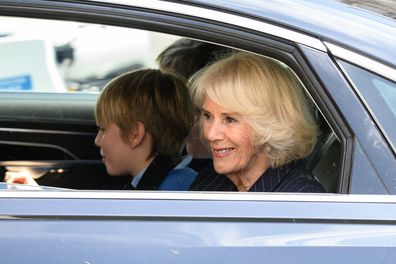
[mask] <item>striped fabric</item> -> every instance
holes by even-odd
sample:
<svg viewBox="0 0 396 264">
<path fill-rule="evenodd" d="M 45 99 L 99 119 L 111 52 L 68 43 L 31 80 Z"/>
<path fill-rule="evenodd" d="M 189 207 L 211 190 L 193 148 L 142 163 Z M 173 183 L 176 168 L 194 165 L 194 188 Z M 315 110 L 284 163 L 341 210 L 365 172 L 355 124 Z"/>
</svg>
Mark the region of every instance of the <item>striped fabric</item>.
<svg viewBox="0 0 396 264">
<path fill-rule="evenodd" d="M 322 186 L 309 171 L 298 165 L 297 162 L 293 162 L 278 168 L 268 168 L 249 190 L 249 192 L 291 192 L 314 193 L 324 193 L 325 191 Z M 233 183 L 227 176 L 216 173 L 213 167 L 213 163 L 206 167 L 199 172 L 196 180 L 193 183 L 190 190 L 195 191 L 237 191 L 237 187 Z"/>
</svg>

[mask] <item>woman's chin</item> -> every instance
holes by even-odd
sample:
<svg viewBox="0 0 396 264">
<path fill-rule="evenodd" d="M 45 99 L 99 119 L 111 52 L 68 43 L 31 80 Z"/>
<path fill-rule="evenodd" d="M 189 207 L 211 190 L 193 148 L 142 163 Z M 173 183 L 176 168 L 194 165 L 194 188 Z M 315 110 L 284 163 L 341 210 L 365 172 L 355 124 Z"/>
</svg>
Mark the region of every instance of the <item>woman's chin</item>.
<svg viewBox="0 0 396 264">
<path fill-rule="evenodd" d="M 222 164 L 218 164 L 214 163 L 214 167 L 215 171 L 219 174 L 226 174 L 230 173 L 230 169 L 228 168 L 229 167 Z"/>
</svg>

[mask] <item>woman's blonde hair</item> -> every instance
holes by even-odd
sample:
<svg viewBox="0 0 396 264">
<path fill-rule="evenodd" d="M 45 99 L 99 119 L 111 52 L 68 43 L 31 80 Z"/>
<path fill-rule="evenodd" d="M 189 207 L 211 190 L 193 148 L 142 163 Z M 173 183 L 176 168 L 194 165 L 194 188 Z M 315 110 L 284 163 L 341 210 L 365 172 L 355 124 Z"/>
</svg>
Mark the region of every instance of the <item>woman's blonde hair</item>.
<svg viewBox="0 0 396 264">
<path fill-rule="evenodd" d="M 317 129 L 309 106 L 303 93 L 302 86 L 290 69 L 283 64 L 272 59 L 243 52 L 238 52 L 211 65 L 194 77 L 192 95 L 198 108 L 202 106 L 206 96 L 223 107 L 235 113 L 241 114 L 242 118 L 251 126 L 254 132 L 253 143 L 259 151 L 263 151 L 268 158 L 270 167 L 281 166 L 292 161 L 306 157 L 312 150 L 316 142 Z"/>
<path fill-rule="evenodd" d="M 159 154 L 174 156 L 180 154 L 186 138 L 192 127 L 194 113 L 192 100 L 190 98 L 189 91 L 184 81 L 173 75 L 163 73 L 159 70 L 149 69 L 126 73 L 116 78 L 106 85 L 99 98 L 96 107 L 96 121 L 98 125 L 105 126 L 113 122 L 120 128 L 122 138 L 126 141 L 136 122 L 142 122 L 147 132 L 152 136 L 153 142 L 150 157 Z"/>
</svg>

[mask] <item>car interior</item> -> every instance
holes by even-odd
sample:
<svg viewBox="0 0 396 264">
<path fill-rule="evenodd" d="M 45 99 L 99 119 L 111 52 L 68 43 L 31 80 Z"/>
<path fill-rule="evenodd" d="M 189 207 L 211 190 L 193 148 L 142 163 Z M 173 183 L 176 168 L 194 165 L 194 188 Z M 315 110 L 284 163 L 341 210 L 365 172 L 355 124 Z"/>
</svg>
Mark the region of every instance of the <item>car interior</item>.
<svg viewBox="0 0 396 264">
<path fill-rule="evenodd" d="M 104 43 L 96 50 L 92 50 L 93 45 L 98 45 L 97 38 L 103 39 L 103 34 L 126 34 L 120 28 L 107 26 L 73 22 L 60 22 L 65 27 L 69 26 L 79 32 L 59 40 L 56 31 L 47 30 L 45 39 L 41 31 L 32 38 L 26 38 L 27 33 L 20 29 L 24 27 L 26 31 L 36 23 L 41 25 L 43 21 L 36 19 L 19 18 L 17 23 L 6 23 L 9 27 L 7 32 L 0 32 L 0 65 L 4 63 L 12 65 L 12 71 L 0 73 L 0 170 L 1 178 L 6 171 L 29 171 L 40 185 L 76 189 L 92 190 L 111 189 L 128 179 L 128 176 L 110 177 L 101 161 L 99 150 L 93 143 L 97 132 L 94 113 L 97 97 L 104 84 L 120 73 L 144 67 L 156 67 L 155 58 L 163 49 L 181 37 L 159 33 L 130 29 L 132 36 L 140 36 L 138 45 L 135 37 L 133 46 L 127 44 L 122 47 L 117 43 Z M 340 141 L 319 109 L 315 109 L 319 133 L 318 142 L 313 152 L 304 161 L 305 166 L 311 171 L 328 192 L 335 193 L 338 189 L 342 156 L 342 147 Z M 28 50 L 34 47 L 42 50 L 42 55 L 37 51 L 32 68 L 34 71 L 28 68 L 22 69 L 27 56 L 17 50 L 11 56 L 10 43 L 21 43 L 22 50 Z M 103 63 L 103 67 L 98 66 L 97 56 L 103 56 Z M 0 17 L 0 21 L 10 22 L 10 17 Z M 138 54 L 127 59 L 125 54 Z M 115 62 L 107 63 L 108 58 L 112 58 Z M 40 76 L 41 83 L 34 82 Z M 44 68 L 42 71 L 38 69 L 37 64 Z M 48 65 L 48 58 L 53 58 Z M 49 34 L 53 39 L 48 39 Z"/>
</svg>

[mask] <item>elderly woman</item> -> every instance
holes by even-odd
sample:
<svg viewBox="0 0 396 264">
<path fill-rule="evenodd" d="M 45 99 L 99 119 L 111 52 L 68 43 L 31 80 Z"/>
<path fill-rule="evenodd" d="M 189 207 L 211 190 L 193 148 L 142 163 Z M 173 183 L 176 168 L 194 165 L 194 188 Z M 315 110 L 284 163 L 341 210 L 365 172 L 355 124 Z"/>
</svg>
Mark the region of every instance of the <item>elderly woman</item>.
<svg viewBox="0 0 396 264">
<path fill-rule="evenodd" d="M 310 154 L 316 142 L 316 126 L 307 103 L 303 94 L 301 86 L 291 71 L 278 62 L 271 59 L 241 52 L 223 59 L 211 65 L 194 80 L 193 96 L 197 105 L 201 110 L 201 121 L 203 136 L 210 147 L 213 159 L 213 166 L 207 167 L 200 171 L 190 190 L 203 191 L 258 191 L 281 192 L 325 192 L 323 188 L 310 173 L 300 166 L 298 161 Z"/>
</svg>

